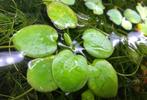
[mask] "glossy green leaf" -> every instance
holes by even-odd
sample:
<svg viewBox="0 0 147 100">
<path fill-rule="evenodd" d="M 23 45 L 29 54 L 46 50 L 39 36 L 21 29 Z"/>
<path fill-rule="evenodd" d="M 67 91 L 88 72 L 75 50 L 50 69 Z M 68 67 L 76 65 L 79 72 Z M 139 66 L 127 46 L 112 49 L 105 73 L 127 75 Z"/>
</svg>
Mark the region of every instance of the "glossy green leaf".
<svg viewBox="0 0 147 100">
<path fill-rule="evenodd" d="M 139 14 L 135 11 L 131 9 L 127 9 L 124 11 L 124 15 L 130 22 L 135 23 L 139 23 L 141 20 L 141 18 Z"/>
<path fill-rule="evenodd" d="M 111 97 L 112 97 L 116 96 L 118 88 L 118 81 L 116 72 L 112 66 L 108 61 L 101 59 L 99 60 L 95 60 L 92 65 L 91 65 L 89 69 L 91 69 L 90 72 L 90 74 L 91 72 L 90 77 L 88 81 L 88 85 L 91 90 L 98 96 L 106 98 Z"/>
<path fill-rule="evenodd" d="M 123 17 L 121 25 L 124 29 L 129 30 L 133 29 L 132 28 L 132 23 L 127 20 L 124 18 Z"/>
<path fill-rule="evenodd" d="M 94 98 L 94 94 L 90 91 L 92 90 L 87 90 L 83 92 L 81 96 L 82 98 L 82 100 L 96 100 Z"/>
<path fill-rule="evenodd" d="M 45 25 L 32 25 L 25 27 L 20 30 L 13 36 L 12 40 L 14 44 L 15 48 L 22 52 L 26 55 L 30 57 L 34 57 L 34 58 L 38 57 L 42 57 L 50 55 L 55 52 L 56 48 L 57 50 L 57 45 L 56 40 L 57 42 L 58 35 L 55 29 L 49 26 Z"/>
<path fill-rule="evenodd" d="M 67 45 L 70 46 L 72 45 L 72 41 L 70 37 L 67 33 L 64 33 L 64 40 Z"/>
<path fill-rule="evenodd" d="M 147 7 L 143 6 L 139 3 L 138 3 L 136 7 L 136 8 L 140 15 L 143 20 L 145 20 L 147 18 L 147 14 L 146 10 L 147 12 Z"/>
<path fill-rule="evenodd" d="M 27 71 L 27 80 L 30 85 L 36 90 L 42 92 L 49 92 L 53 91 L 57 89 L 57 85 L 56 85 L 52 75 L 52 67 L 53 57 L 48 57 L 50 58 L 39 58 L 30 62 L 29 63 L 29 67 Z"/>
<path fill-rule="evenodd" d="M 48 5 L 47 6 L 47 12 L 49 17 L 57 28 L 62 29 L 70 28 L 74 28 L 76 27 L 78 22 L 77 17 L 73 10 L 66 5 L 58 2 L 53 2 Z"/>
<path fill-rule="evenodd" d="M 69 50 L 66 50 L 62 51 L 57 55 L 53 61 L 52 68 L 53 76 L 56 83 L 59 87 L 59 88 L 65 92 L 74 92 L 80 89 L 84 86 L 87 81 L 87 71 L 88 73 L 87 66 L 88 66 L 87 63 L 86 59 L 83 56 L 79 55 L 75 55 Z"/>
<path fill-rule="evenodd" d="M 117 25 L 120 25 L 122 22 L 122 18 L 123 18 L 119 10 L 115 9 L 110 9 L 112 10 L 108 10 L 107 14 L 112 22 L 113 22 Z"/>
<path fill-rule="evenodd" d="M 114 49 L 111 42 L 110 41 L 103 33 L 95 29 L 87 29 L 84 33 L 83 35 L 84 45 L 85 48 L 88 53 L 93 56 L 97 58 L 107 58 L 112 54 Z"/>
</svg>

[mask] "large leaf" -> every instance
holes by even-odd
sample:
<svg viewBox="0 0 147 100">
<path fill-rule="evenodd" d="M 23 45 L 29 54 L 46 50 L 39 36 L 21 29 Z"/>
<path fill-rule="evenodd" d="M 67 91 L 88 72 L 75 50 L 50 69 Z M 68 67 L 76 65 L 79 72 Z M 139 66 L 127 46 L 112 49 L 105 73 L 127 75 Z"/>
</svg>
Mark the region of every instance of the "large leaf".
<svg viewBox="0 0 147 100">
<path fill-rule="evenodd" d="M 112 10 L 108 10 L 107 14 L 112 22 L 114 22 L 116 25 L 120 25 L 122 21 L 122 16 L 119 10 L 115 9 L 110 9 Z"/>
<path fill-rule="evenodd" d="M 47 12 L 49 17 L 57 28 L 62 29 L 71 28 L 75 28 L 77 25 L 77 21 L 78 23 L 77 17 L 73 10 L 66 5 L 63 4 L 58 2 L 53 2 L 48 5 L 47 6 Z"/>
<path fill-rule="evenodd" d="M 87 29 L 84 33 L 83 35 L 84 45 L 85 48 L 88 53 L 93 56 L 97 58 L 106 58 L 110 56 L 113 52 L 113 48 L 112 44 L 105 35 L 101 32 L 95 29 Z"/>
<path fill-rule="evenodd" d="M 56 83 L 59 87 L 60 88 L 65 92 L 74 92 L 82 88 L 85 84 L 87 80 L 87 72 L 88 72 L 87 67 L 87 65 L 88 67 L 87 62 L 85 58 L 79 55 L 74 55 L 71 51 L 67 50 L 63 50 L 65 51 L 62 51 L 57 55 L 53 61 L 52 68 L 53 76 Z"/>
<path fill-rule="evenodd" d="M 91 73 L 88 81 L 88 85 L 91 90 L 98 96 L 107 98 L 108 97 L 112 97 L 116 96 L 118 87 L 118 81 L 116 72 L 110 63 L 105 60 L 101 59 L 102 60 L 95 60 L 91 66 L 90 64 L 90 73 Z"/>
<path fill-rule="evenodd" d="M 124 11 L 124 15 L 130 22 L 135 23 L 139 23 L 141 20 L 141 18 L 139 14 L 135 11 L 131 9 L 127 9 Z"/>
<path fill-rule="evenodd" d="M 55 90 L 56 88 L 57 90 L 57 85 L 56 85 L 52 75 L 52 67 L 53 57 L 48 57 L 50 58 L 39 58 L 34 60 L 29 63 L 29 67 L 27 71 L 27 80 L 30 85 L 36 90 L 42 92 L 50 92 Z"/>
<path fill-rule="evenodd" d="M 34 57 L 34 58 L 38 57 L 42 57 L 50 55 L 55 52 L 56 48 L 57 50 L 57 45 L 56 40 L 57 42 L 58 35 L 55 29 L 49 26 L 45 25 L 32 25 L 25 27 L 20 30 L 14 35 L 12 39 L 14 44 L 16 48 L 17 49 L 22 52 L 26 55 L 30 57 Z"/>
</svg>

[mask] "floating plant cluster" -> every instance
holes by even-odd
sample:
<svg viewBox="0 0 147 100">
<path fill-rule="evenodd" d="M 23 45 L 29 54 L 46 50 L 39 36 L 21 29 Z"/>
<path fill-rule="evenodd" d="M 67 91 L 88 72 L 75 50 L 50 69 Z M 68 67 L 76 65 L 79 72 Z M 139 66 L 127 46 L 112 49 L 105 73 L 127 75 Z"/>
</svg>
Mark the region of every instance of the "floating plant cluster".
<svg viewBox="0 0 147 100">
<path fill-rule="evenodd" d="M 23 28 L 16 32 L 12 38 L 13 43 L 16 49 L 23 53 L 24 55 L 35 59 L 28 63 L 27 78 L 29 84 L 36 90 L 42 92 L 50 92 L 55 90 L 59 88 L 66 93 L 76 92 L 82 88 L 87 84 L 89 89 L 82 94 L 83 100 L 89 95 L 90 100 L 94 99 L 93 93 L 98 96 L 106 98 L 113 97 L 117 95 L 118 87 L 118 80 L 116 71 L 113 67 L 106 59 L 110 57 L 115 49 L 112 43 L 108 38 L 108 34 L 99 29 L 89 28 L 84 31 L 82 35 L 83 45 L 78 45 L 78 47 L 75 46 L 69 34 L 65 33 L 62 35 L 65 42 L 66 42 L 67 48 L 65 48 L 59 52 L 56 52 L 58 47 L 62 45 L 58 40 L 59 34 L 56 29 L 49 25 L 45 25 L 35 24 L 36 25 L 31 25 Z M 54 25 L 57 29 L 62 30 L 70 28 L 76 28 L 78 24 L 78 19 L 76 13 L 67 5 L 73 5 L 75 2 L 75 0 L 42 0 L 46 6 L 48 16 L 51 20 Z M 121 25 L 124 29 L 128 30 L 132 30 L 132 24 L 138 24 L 138 30 L 143 33 L 147 34 L 146 30 L 147 24 L 147 14 L 141 11 L 147 9 L 140 4 L 139 3 L 136 7 L 139 14 L 135 11 L 127 8 L 124 12 L 124 17 L 122 17 L 121 12 L 117 9 L 110 9 L 107 13 L 111 21 L 117 25 Z M 102 0 L 84 0 L 86 7 L 93 11 L 94 14 L 99 15 L 103 14 L 103 11 L 105 8 L 102 3 Z M 91 63 L 89 62 L 87 56 L 83 53 L 83 49 L 90 55 L 96 59 Z M 139 48 L 147 48 L 145 43 L 144 46 Z M 80 49 L 78 54 L 76 49 Z"/>
</svg>

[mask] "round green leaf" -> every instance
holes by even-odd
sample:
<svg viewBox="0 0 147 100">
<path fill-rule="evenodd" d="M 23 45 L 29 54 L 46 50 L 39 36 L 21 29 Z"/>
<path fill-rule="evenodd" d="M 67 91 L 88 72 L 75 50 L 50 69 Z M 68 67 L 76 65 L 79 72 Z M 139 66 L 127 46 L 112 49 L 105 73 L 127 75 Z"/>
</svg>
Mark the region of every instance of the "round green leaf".
<svg viewBox="0 0 147 100">
<path fill-rule="evenodd" d="M 90 2 L 94 3 L 98 6 L 103 9 L 105 9 L 104 4 L 103 6 L 102 0 L 83 0 L 86 2 Z"/>
<path fill-rule="evenodd" d="M 95 4 L 96 3 L 90 2 L 85 2 L 85 4 L 87 7 L 88 8 L 94 11 L 93 12 L 93 13 L 99 15 L 103 14 L 103 8 L 100 7 Z"/>
<path fill-rule="evenodd" d="M 90 91 L 92 90 L 87 90 L 83 92 L 81 96 L 82 98 L 82 100 L 96 100 L 94 98 L 94 94 Z"/>
<path fill-rule="evenodd" d="M 67 50 L 63 50 L 65 51 L 62 51 L 57 55 L 53 61 L 52 68 L 53 76 L 56 83 L 59 87 L 59 88 L 65 92 L 74 92 L 82 88 L 85 84 L 87 80 L 87 71 L 88 73 L 87 66 L 88 66 L 87 63 L 86 59 L 83 56 L 79 55 L 74 55 L 71 51 Z"/>
<path fill-rule="evenodd" d="M 114 49 L 113 48 L 112 44 L 108 38 L 101 32 L 95 29 L 87 29 L 84 33 L 83 35 L 84 45 L 85 48 L 88 53 L 93 56 L 97 58 L 106 58 L 110 56 L 113 52 Z"/>
<path fill-rule="evenodd" d="M 103 11 L 105 8 L 102 3 L 102 0 L 84 0 L 85 2 L 86 7 L 90 9 L 91 10 L 93 10 L 93 13 L 99 15 L 103 14 Z"/>
<path fill-rule="evenodd" d="M 85 2 L 86 7 L 90 9 L 91 10 L 95 9 L 96 5 L 95 3 L 91 2 Z"/>
<path fill-rule="evenodd" d="M 78 22 L 76 14 L 74 13 L 72 9 L 68 7 L 68 6 L 58 2 L 53 2 L 48 5 L 47 6 L 47 11 L 48 15 L 56 27 L 60 29 L 73 28 L 75 28 L 76 27 Z"/>
<path fill-rule="evenodd" d="M 124 18 L 123 17 L 121 25 L 124 29 L 129 30 L 133 29 L 132 28 L 132 23 L 127 20 Z"/>
<path fill-rule="evenodd" d="M 124 15 L 130 22 L 135 23 L 139 23 L 141 20 L 141 18 L 139 14 L 135 11 L 130 9 L 127 9 L 124 11 Z"/>
<path fill-rule="evenodd" d="M 56 48 L 57 50 L 57 45 L 56 40 L 57 42 L 58 35 L 55 29 L 49 26 L 45 25 L 31 25 L 26 27 L 25 27 L 20 30 L 13 36 L 12 40 L 16 48 L 17 49 L 22 52 L 26 55 L 30 57 L 34 57 L 34 58 L 38 57 L 42 57 L 50 55 L 55 52 Z"/>
<path fill-rule="evenodd" d="M 122 21 L 122 16 L 119 10 L 115 9 L 110 9 L 112 10 L 108 10 L 107 14 L 112 22 L 114 22 L 116 25 L 120 25 Z"/>
<path fill-rule="evenodd" d="M 34 60 L 33 61 L 29 63 L 29 67 L 27 71 L 27 80 L 30 85 L 36 90 L 42 92 L 50 92 L 55 90 L 56 88 L 57 90 L 57 85 L 56 85 L 52 75 L 52 67 L 53 57 L 48 57 L 50 58 L 41 58 Z"/>
<path fill-rule="evenodd" d="M 95 60 L 92 65 L 91 65 L 89 69 L 91 69 L 90 72 L 92 74 L 88 74 L 90 75 L 88 82 L 88 85 L 91 90 L 98 96 L 107 98 L 108 97 L 112 97 L 116 96 L 118 88 L 118 81 L 116 72 L 110 63 L 105 60 L 101 59 L 102 60 Z"/>
</svg>

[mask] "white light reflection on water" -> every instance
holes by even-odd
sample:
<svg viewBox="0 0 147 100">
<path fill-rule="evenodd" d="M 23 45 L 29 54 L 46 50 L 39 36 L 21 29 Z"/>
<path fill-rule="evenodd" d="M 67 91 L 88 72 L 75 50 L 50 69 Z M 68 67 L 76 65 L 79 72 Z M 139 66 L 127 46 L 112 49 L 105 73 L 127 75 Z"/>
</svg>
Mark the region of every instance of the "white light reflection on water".
<svg viewBox="0 0 147 100">
<path fill-rule="evenodd" d="M 10 51 L 12 52 L 0 52 L 0 67 L 8 66 L 9 65 L 21 62 L 21 60 L 22 62 L 24 58 L 23 53 L 15 51 Z"/>
<path fill-rule="evenodd" d="M 112 32 L 109 37 L 109 38 L 112 43 L 113 47 L 117 46 L 118 44 L 122 42 L 123 44 L 124 38 L 123 36 L 119 36 L 113 32 Z"/>
</svg>

